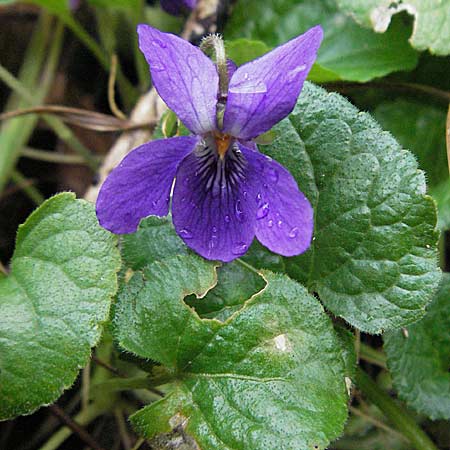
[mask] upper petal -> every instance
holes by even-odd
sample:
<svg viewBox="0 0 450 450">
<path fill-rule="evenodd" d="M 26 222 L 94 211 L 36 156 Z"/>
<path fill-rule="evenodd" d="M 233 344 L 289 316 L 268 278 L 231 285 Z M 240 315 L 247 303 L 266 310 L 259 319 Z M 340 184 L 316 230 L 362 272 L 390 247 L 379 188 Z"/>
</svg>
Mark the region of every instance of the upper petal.
<svg viewBox="0 0 450 450">
<path fill-rule="evenodd" d="M 300 36 L 273 50 L 265 55 L 238 68 L 230 80 L 228 96 L 224 117 L 224 131 L 232 135 L 245 140 L 253 138 L 267 131 L 292 111 L 307 75 L 312 66 L 322 39 L 323 34 L 321 26 L 316 26 Z"/>
<path fill-rule="evenodd" d="M 285 256 L 294 256 L 302 253 L 310 247 L 313 231 L 313 210 L 308 200 L 298 188 L 297 183 L 289 172 L 277 162 L 256 151 L 246 148 L 241 145 L 241 149 L 247 160 L 254 170 L 254 176 L 258 178 L 259 189 L 257 195 L 258 208 L 256 214 L 256 237 L 261 243 L 272 251 Z"/>
<path fill-rule="evenodd" d="M 138 31 L 140 48 L 149 64 L 154 86 L 169 108 L 174 111 L 189 130 L 196 134 L 202 134 L 216 128 L 216 109 L 219 81 L 217 70 L 212 61 L 198 48 L 186 41 L 172 34 L 162 32 L 147 25 L 138 25 Z"/>
<path fill-rule="evenodd" d="M 179 164 L 173 196 L 172 210 L 173 222 L 177 232 L 187 245 L 205 258 L 227 262 L 243 255 L 249 247 L 255 235 L 256 205 L 254 188 L 248 173 L 248 165 L 241 153 L 231 149 L 227 152 L 226 157 L 222 160 L 211 150 L 198 148 Z"/>
<path fill-rule="evenodd" d="M 133 150 L 122 161 L 110 174 L 102 185 L 96 204 L 97 215 L 101 226 L 117 234 L 130 233 L 135 231 L 141 219 L 149 215 L 163 216 L 168 214 L 170 192 L 179 162 L 195 147 L 198 138 L 190 136 L 151 141 Z"/>
</svg>

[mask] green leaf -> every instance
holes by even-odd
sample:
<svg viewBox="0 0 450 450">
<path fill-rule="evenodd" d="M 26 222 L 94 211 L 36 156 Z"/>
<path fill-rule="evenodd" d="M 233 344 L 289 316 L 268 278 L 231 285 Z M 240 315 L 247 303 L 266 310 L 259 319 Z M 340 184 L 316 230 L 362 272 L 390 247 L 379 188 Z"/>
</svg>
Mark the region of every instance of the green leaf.
<svg viewBox="0 0 450 450">
<path fill-rule="evenodd" d="M 225 42 L 226 48 L 227 57 L 234 61 L 234 63 L 238 66 L 257 58 L 263 55 L 271 50 L 263 41 L 253 40 L 242 38 L 234 40 Z"/>
<path fill-rule="evenodd" d="M 410 100 L 401 99 L 382 103 L 374 110 L 374 116 L 384 128 L 392 133 L 402 146 L 411 150 L 418 158 L 420 167 L 425 170 L 430 188 L 430 194 L 437 200 L 439 215 L 439 227 L 446 229 L 450 228 L 450 181 L 448 171 L 445 136 L 446 130 L 446 114 L 444 110 L 433 106 Z"/>
<path fill-rule="evenodd" d="M 140 8 L 141 0 L 88 0 L 89 4 L 95 7 L 110 8 L 128 9 L 135 10 L 139 10 Z"/>
<path fill-rule="evenodd" d="M 165 366 L 167 376 L 171 376 L 170 392 L 164 399 L 148 406 L 133 416 L 131 420 L 137 430 L 155 445 L 181 439 L 202 449 L 276 449 L 285 448 L 306 449 L 323 448 L 341 433 L 346 416 L 345 366 L 340 342 L 320 304 L 300 285 L 284 275 L 262 272 L 267 285 L 224 322 L 200 318 L 194 310 L 182 301 L 187 293 L 203 294 L 216 283 L 214 265 L 194 255 L 183 255 L 152 264 L 134 276 L 119 294 L 115 321 L 116 337 L 123 348 L 140 356 L 157 360 Z"/>
<path fill-rule="evenodd" d="M 244 37 L 263 41 L 271 46 L 279 45 L 304 32 L 314 25 L 321 24 L 324 30 L 324 39 L 318 53 L 317 62 L 320 68 L 316 67 L 309 78 L 314 81 L 321 82 L 341 79 L 362 82 L 396 71 L 413 69 L 417 63 L 417 54 L 408 43 L 409 28 L 400 21 L 394 21 L 393 26 L 386 34 L 380 35 L 360 26 L 344 14 L 338 11 L 333 1 L 327 0 L 318 2 L 313 0 L 269 0 L 262 2 L 258 0 L 240 0 L 234 10 L 225 32 L 226 38 L 239 38 Z M 258 14 L 248 14 L 250 10 L 258 11 Z"/>
<path fill-rule="evenodd" d="M 384 336 L 384 348 L 386 352 L 388 366 L 392 374 L 394 386 L 402 399 L 419 412 L 427 415 L 433 419 L 450 419 L 450 375 L 449 371 L 450 353 L 450 274 L 444 274 L 440 288 L 428 309 L 427 314 L 421 321 L 407 328 L 407 337 L 400 331 L 389 333 Z"/>
<path fill-rule="evenodd" d="M 111 299 L 116 290 L 116 275 L 119 265 L 119 257 L 115 244 L 115 238 L 98 225 L 93 206 L 85 201 L 76 200 L 74 194 L 63 193 L 48 200 L 28 218 L 24 225 L 19 228 L 15 251 L 11 264 L 11 273 L 8 277 L 0 279 L 0 392 L 0 420 L 8 419 L 21 414 L 29 414 L 39 407 L 53 402 L 74 382 L 80 368 L 85 366 L 90 357 L 91 348 L 99 341 L 103 324 L 108 318 Z"/>
<path fill-rule="evenodd" d="M 29 3 L 31 3 L 41 7 L 46 8 L 49 12 L 58 16 L 65 22 L 72 22 L 71 13 L 69 6 L 69 1 L 63 0 L 25 0 Z"/>
<path fill-rule="evenodd" d="M 392 16 L 402 11 L 414 16 L 415 22 L 413 29 L 413 33 L 410 40 L 413 47 L 419 50 L 424 50 L 428 49 L 433 53 L 440 55 L 446 55 L 450 53 L 450 22 L 448 19 L 450 16 L 450 0 L 337 0 L 339 7 L 344 11 L 349 13 L 366 26 L 372 27 L 376 31 L 382 33 L 388 29 Z"/>
<path fill-rule="evenodd" d="M 135 233 L 123 236 L 122 247 L 122 253 L 123 261 L 127 268 L 137 270 L 155 261 L 162 260 L 172 256 L 192 253 L 176 233 L 173 227 L 171 217 L 169 216 L 161 218 L 153 216 L 142 220 L 137 231 Z"/>
<path fill-rule="evenodd" d="M 440 272 L 437 266 L 437 250 L 436 212 L 433 200 L 425 194 L 425 178 L 412 154 L 404 149 L 367 114 L 360 112 L 341 96 L 330 93 L 306 82 L 301 95 L 292 114 L 275 128 L 278 137 L 271 145 L 261 146 L 260 150 L 272 157 L 288 168 L 313 206 L 315 213 L 315 233 L 311 248 L 305 254 L 286 260 L 287 272 L 293 277 L 306 284 L 311 291 L 317 292 L 327 308 L 361 330 L 372 333 L 404 326 L 421 318 L 439 282 Z M 258 261 L 250 258 L 249 263 L 258 265 Z"/>
<path fill-rule="evenodd" d="M 244 303 L 254 295 L 265 287 L 265 283 L 259 274 L 242 265 L 240 261 L 234 261 L 217 269 L 218 277 L 217 285 L 207 293 L 205 297 L 200 299 L 194 296 L 185 299 L 186 303 L 194 308 L 202 318 L 215 318 L 221 321 L 227 320 L 230 316 L 241 308 Z"/>
</svg>

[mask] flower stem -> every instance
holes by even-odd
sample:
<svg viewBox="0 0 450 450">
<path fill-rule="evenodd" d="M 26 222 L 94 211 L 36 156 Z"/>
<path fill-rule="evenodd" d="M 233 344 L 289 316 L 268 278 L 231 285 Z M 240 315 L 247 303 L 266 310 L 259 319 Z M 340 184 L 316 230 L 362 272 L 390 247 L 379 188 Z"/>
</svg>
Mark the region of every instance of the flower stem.
<svg viewBox="0 0 450 450">
<path fill-rule="evenodd" d="M 19 172 L 14 169 L 11 174 L 11 178 L 32 201 L 38 206 L 42 204 L 45 200 L 44 196 L 42 195 L 40 191 Z"/>
<path fill-rule="evenodd" d="M 388 368 L 387 367 L 385 354 L 382 352 L 374 349 L 366 344 L 360 342 L 359 354 L 360 358 L 368 362 L 384 369 Z"/>
<path fill-rule="evenodd" d="M 261 274 L 256 268 L 239 258 L 235 260 L 237 262 L 249 270 L 261 276 Z"/>
<path fill-rule="evenodd" d="M 205 52 L 209 50 L 213 50 L 216 65 L 219 76 L 219 93 L 220 97 L 224 97 L 227 95 L 229 82 L 228 75 L 228 70 L 227 61 L 224 42 L 220 35 L 212 34 L 205 37 L 202 41 L 200 45 L 201 50 Z"/>
<path fill-rule="evenodd" d="M 409 441 L 415 450 L 439 450 L 404 408 L 402 408 L 385 392 L 359 367 L 356 373 L 356 383 L 359 388 L 372 403 L 376 405 L 391 422 Z"/>
</svg>

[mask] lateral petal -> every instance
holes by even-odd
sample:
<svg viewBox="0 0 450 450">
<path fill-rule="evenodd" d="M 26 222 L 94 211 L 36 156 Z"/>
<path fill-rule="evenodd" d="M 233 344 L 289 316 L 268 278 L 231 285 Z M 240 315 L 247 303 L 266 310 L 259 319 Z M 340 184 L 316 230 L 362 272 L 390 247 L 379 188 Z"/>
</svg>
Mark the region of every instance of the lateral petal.
<svg viewBox="0 0 450 450">
<path fill-rule="evenodd" d="M 102 185 L 96 204 L 96 210 L 100 225 L 112 232 L 118 234 L 132 233 L 136 230 L 141 219 L 150 215 L 164 216 L 168 214 L 170 192 L 179 162 L 197 145 L 198 138 L 190 136 L 151 141 L 138 147 L 128 154 L 122 161 L 110 174 Z"/>
</svg>

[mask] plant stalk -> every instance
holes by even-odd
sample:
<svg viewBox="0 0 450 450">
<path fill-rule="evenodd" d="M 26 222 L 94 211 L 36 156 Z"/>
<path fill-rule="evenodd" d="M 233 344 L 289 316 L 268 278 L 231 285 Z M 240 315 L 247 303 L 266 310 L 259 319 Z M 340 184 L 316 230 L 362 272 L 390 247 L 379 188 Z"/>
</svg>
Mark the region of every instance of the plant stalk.
<svg viewBox="0 0 450 450">
<path fill-rule="evenodd" d="M 406 410 L 402 408 L 384 391 L 359 367 L 356 373 L 356 384 L 366 397 L 369 400 L 378 407 L 402 435 L 406 437 L 415 450 L 439 450 L 431 440 L 419 426 Z"/>
</svg>

